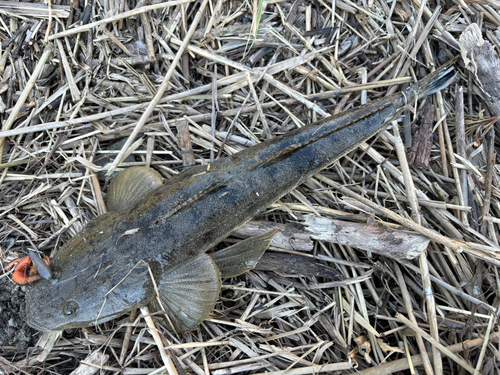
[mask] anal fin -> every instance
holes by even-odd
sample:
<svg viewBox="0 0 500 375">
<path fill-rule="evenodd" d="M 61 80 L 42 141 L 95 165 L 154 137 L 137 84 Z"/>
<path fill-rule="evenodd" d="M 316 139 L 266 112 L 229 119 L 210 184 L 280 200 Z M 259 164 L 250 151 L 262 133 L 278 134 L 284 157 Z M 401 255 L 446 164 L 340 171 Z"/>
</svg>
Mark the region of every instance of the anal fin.
<svg viewBox="0 0 500 375">
<path fill-rule="evenodd" d="M 196 328 L 202 321 L 206 319 L 213 309 L 220 292 L 221 279 L 219 270 L 210 256 L 203 254 L 185 263 L 172 268 L 157 277 L 157 284 L 161 305 L 156 299 L 151 304 L 152 309 L 156 311 L 164 310 L 170 318 L 175 330 L 180 332 L 190 330 Z"/>
<path fill-rule="evenodd" d="M 269 232 L 246 239 L 236 244 L 211 254 L 210 255 L 219 269 L 222 277 L 232 277 L 237 276 L 254 268 L 260 258 L 268 247 L 277 232 L 278 231 L 274 230 Z"/>
</svg>

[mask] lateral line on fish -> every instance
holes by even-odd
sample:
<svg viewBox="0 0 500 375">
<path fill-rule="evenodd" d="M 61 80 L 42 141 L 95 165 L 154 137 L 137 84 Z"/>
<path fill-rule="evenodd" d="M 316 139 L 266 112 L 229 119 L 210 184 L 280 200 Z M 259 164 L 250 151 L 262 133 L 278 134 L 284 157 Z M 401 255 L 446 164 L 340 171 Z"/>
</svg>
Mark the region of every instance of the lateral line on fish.
<svg viewBox="0 0 500 375">
<path fill-rule="evenodd" d="M 151 228 L 165 222 L 165 220 L 177 213 L 182 211 L 190 207 L 194 203 L 196 203 L 199 198 L 209 193 L 214 191 L 216 187 L 223 186 L 224 181 L 220 179 L 211 184 L 206 188 L 197 194 L 190 197 L 176 206 L 175 208 L 169 211 L 165 214 L 157 217 L 157 219 L 148 227 Z"/>
</svg>

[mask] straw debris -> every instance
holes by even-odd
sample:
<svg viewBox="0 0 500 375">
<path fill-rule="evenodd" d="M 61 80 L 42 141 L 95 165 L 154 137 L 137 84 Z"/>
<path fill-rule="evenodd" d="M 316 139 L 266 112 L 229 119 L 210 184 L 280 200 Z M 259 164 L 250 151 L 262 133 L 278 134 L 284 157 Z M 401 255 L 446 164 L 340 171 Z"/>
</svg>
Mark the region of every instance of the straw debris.
<svg viewBox="0 0 500 375">
<path fill-rule="evenodd" d="M 426 1 L 273 1 L 175 0 L 171 1 L 87 2 L 61 0 L 55 3 L 0 1 L 0 256 L 2 267 L 31 250 L 50 256 L 94 217 L 106 211 L 105 197 L 110 178 L 125 167 L 142 165 L 154 167 L 166 180 L 194 164 L 206 164 L 333 114 L 347 111 L 406 87 L 456 56 L 457 84 L 407 108 L 389 127 L 275 203 L 223 243 L 222 247 L 278 228 L 279 232 L 257 268 L 239 277 L 224 280 L 221 295 L 212 314 L 196 331 L 170 333 L 163 317 L 145 307 L 103 325 L 47 336 L 30 329 L 24 321 L 24 289 L 12 283 L 7 269 L 0 276 L 0 373 L 107 374 L 297 374 L 339 373 L 386 374 L 407 371 L 432 375 L 455 373 L 495 374 L 498 370 L 498 313 L 500 297 L 500 181 L 496 155 L 499 93 L 500 3 L 495 0 L 479 2 L 455 1 L 440 5 Z M 46 342 L 44 351 L 34 347 L 40 336 Z"/>
</svg>

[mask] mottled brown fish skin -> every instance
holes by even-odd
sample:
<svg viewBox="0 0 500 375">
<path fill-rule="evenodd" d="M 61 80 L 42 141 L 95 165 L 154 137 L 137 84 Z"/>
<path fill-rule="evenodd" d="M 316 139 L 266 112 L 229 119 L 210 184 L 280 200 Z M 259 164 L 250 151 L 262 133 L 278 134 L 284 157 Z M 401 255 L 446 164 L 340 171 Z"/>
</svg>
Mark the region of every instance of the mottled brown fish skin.
<svg viewBox="0 0 500 375">
<path fill-rule="evenodd" d="M 128 210 L 108 213 L 93 220 L 86 229 L 72 239 L 57 253 L 52 262 L 53 278 L 36 283 L 27 293 L 27 319 L 29 325 L 42 331 L 48 331 L 87 326 L 111 320 L 134 308 L 146 305 L 155 295 L 147 264 L 154 275 L 159 275 L 169 268 L 205 252 L 278 199 L 385 127 L 386 121 L 395 115 L 404 105 L 447 86 L 453 76 L 453 69 L 448 67 L 418 83 L 406 91 L 371 103 L 356 110 L 334 116 L 267 141 L 231 156 L 218 160 L 210 165 L 193 167 L 176 176 Z"/>
</svg>

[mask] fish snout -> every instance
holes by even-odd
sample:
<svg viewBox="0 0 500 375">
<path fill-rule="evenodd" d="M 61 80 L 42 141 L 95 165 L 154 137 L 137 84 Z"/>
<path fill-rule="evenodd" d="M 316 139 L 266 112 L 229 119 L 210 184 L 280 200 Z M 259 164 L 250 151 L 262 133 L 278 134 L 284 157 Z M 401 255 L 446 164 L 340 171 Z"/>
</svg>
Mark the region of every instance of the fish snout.
<svg viewBox="0 0 500 375">
<path fill-rule="evenodd" d="M 40 319 L 40 316 L 37 311 L 33 310 L 28 310 L 27 308 L 26 317 L 26 321 L 28 325 L 28 326 L 39 331 L 49 331 L 51 330 L 47 328 Z"/>
</svg>

